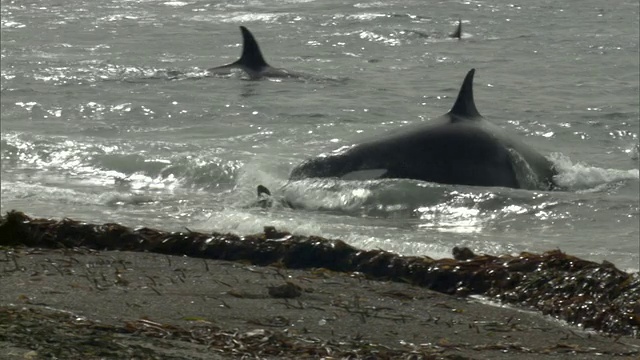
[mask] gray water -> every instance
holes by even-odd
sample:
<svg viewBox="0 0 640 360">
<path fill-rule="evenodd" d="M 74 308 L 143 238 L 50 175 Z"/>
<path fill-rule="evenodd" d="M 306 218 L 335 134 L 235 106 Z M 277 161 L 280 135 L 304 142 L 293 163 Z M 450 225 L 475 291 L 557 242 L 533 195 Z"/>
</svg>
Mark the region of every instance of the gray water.
<svg viewBox="0 0 640 360">
<path fill-rule="evenodd" d="M 340 238 L 357 247 L 385 249 L 408 255 L 450 256 L 451 247 L 464 245 L 478 252 L 496 254 L 557 249 L 591 260 L 608 260 L 625 270 L 639 270 L 639 112 L 638 1 L 534 0 L 518 3 L 499 1 L 367 1 L 350 3 L 329 0 L 229 1 L 78 0 L 52 1 L 1 0 L 1 45 L 1 212 L 18 209 L 32 216 L 78 219 L 97 223 L 112 222 L 172 230 L 227 231 L 243 234 L 258 232 L 267 224 L 296 233 Z M 290 170 L 305 159 L 410 124 L 429 121 L 450 109 L 466 71 L 476 67 L 475 92 L 477 108 L 486 118 L 538 149 L 561 169 L 557 180 L 567 191 L 544 192 L 496 188 L 452 186 L 404 180 L 348 181 L 310 180 L 287 183 Z M 249 80 L 241 73 L 211 76 L 204 69 L 234 61 L 241 50 L 240 24 L 252 30 L 271 65 L 312 74 L 308 80 Z M 297 204 L 297 210 L 279 206 L 269 209 L 251 208 L 257 184 L 269 186 L 275 196 Z M 463 21 L 463 40 L 448 38 L 460 17 Z"/>
</svg>

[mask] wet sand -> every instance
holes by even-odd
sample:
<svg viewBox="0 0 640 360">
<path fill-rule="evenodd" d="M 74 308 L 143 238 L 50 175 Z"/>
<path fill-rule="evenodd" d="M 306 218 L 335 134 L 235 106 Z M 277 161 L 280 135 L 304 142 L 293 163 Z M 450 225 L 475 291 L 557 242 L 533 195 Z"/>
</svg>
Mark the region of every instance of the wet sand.
<svg viewBox="0 0 640 360">
<path fill-rule="evenodd" d="M 0 263 L 0 352 L 8 359 L 64 358 L 69 359 L 127 358 L 148 359 L 220 359 L 246 357 L 270 358 L 469 359 L 568 359 L 637 358 L 640 354 L 640 338 L 584 331 L 537 312 L 484 304 L 472 298 L 447 295 L 405 283 L 370 280 L 358 273 L 341 273 L 322 269 L 294 270 L 273 266 L 256 266 L 248 263 L 213 260 L 151 253 L 78 249 L 41 249 L 4 247 Z"/>
<path fill-rule="evenodd" d="M 298 236 L 267 227 L 263 233 L 242 236 L 218 233 L 168 232 L 146 228 L 132 229 L 116 224 L 89 224 L 71 220 L 34 219 L 14 210 L 0 218 L 0 355 L 10 359 L 177 359 L 276 358 L 441 359 L 638 358 L 640 354 L 640 275 L 624 273 L 608 262 L 598 264 L 555 251 L 542 254 L 477 255 L 464 248 L 454 248 L 452 260 L 402 256 L 379 250 L 358 250 L 341 241 L 314 236 Z M 481 296 L 512 306 L 490 305 L 477 298 Z"/>
</svg>

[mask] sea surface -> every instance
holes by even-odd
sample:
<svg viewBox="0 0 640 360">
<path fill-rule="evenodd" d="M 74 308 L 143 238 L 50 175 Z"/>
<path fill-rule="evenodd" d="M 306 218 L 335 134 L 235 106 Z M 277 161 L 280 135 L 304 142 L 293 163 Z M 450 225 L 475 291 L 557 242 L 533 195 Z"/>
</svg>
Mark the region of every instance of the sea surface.
<svg viewBox="0 0 640 360">
<path fill-rule="evenodd" d="M 371 1 L 299 0 L 240 1 L 70 0 L 1 0 L 1 211 L 22 210 L 28 215 L 179 230 L 255 233 L 270 225 L 295 233 L 340 238 L 357 247 L 383 249 L 409 255 L 450 256 L 453 246 L 467 246 L 476 252 L 496 254 L 558 250 L 596 261 L 607 260 L 628 271 L 638 271 L 640 242 L 639 169 L 639 5 L 637 0 L 424 1 L 420 0 Z M 444 185 L 408 180 L 341 181 L 324 179 L 287 182 L 291 169 L 306 159 L 408 125 L 428 121 L 449 111 L 466 72 L 476 69 L 474 94 L 479 111 L 488 119 L 539 150 L 557 165 L 562 192 Z M 240 24 L 253 32 L 269 64 L 309 74 L 307 78 L 250 80 L 243 74 L 211 75 L 205 69 L 235 61 L 241 52 Z M 257 184 L 267 185 L 275 197 L 296 204 L 295 209 L 280 205 L 265 209 L 255 206 Z M 462 40 L 449 38 L 460 18 L 464 24 Z"/>
</svg>

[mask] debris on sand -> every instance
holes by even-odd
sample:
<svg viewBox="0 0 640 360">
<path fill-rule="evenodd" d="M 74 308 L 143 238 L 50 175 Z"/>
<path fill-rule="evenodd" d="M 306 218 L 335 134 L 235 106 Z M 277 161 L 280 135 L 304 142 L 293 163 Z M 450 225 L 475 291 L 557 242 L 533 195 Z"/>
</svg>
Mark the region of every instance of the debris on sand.
<svg viewBox="0 0 640 360">
<path fill-rule="evenodd" d="M 267 227 L 263 233 L 241 236 L 232 234 L 188 232 L 168 232 L 146 228 L 134 229 L 111 223 L 96 225 L 70 220 L 33 219 L 21 212 L 13 211 L 0 219 L 0 246 L 19 246 L 53 248 L 69 248 L 82 247 L 99 250 L 143 251 L 220 260 L 241 260 L 257 265 L 275 265 L 292 269 L 321 268 L 342 272 L 359 272 L 370 278 L 405 282 L 448 294 L 463 296 L 474 294 L 483 295 L 506 303 L 533 308 L 562 320 L 587 328 L 623 335 L 640 336 L 640 277 L 638 273 L 627 274 L 606 261 L 600 264 L 575 257 L 556 250 L 538 254 L 524 252 L 516 256 L 477 255 L 466 249 L 455 249 L 456 259 L 434 259 L 427 257 L 403 256 L 380 250 L 359 250 L 340 240 L 331 240 L 316 236 L 299 236 Z"/>
</svg>

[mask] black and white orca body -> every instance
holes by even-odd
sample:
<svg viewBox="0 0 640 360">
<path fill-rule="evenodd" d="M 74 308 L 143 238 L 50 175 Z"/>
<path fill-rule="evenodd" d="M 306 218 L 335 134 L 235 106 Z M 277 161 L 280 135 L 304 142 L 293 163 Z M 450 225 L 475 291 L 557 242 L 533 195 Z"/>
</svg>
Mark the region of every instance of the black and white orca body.
<svg viewBox="0 0 640 360">
<path fill-rule="evenodd" d="M 435 120 L 413 126 L 402 127 L 394 133 L 381 135 L 377 138 L 310 159 L 293 169 L 289 180 L 309 178 L 337 178 L 345 180 L 360 180 L 380 178 L 405 178 L 445 184 L 503 187 L 546 190 L 554 187 L 553 175 L 557 174 L 552 162 L 529 146 L 483 118 L 475 107 L 472 88 L 475 69 L 471 69 L 465 78 L 456 101 L 451 110 Z"/>
</svg>

